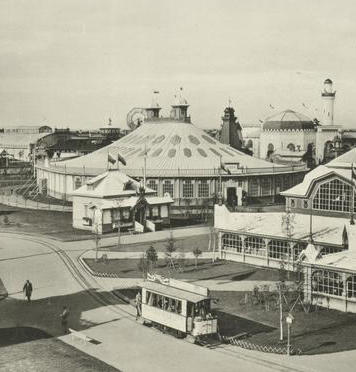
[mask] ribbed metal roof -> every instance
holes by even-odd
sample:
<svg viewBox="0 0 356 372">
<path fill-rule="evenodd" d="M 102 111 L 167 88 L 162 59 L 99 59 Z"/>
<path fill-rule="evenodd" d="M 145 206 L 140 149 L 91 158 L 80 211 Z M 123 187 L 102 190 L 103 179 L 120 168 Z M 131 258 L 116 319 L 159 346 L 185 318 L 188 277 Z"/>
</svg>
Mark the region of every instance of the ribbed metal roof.
<svg viewBox="0 0 356 372">
<path fill-rule="evenodd" d="M 71 168 L 84 167 L 88 170 L 92 168 L 99 168 L 106 169 L 108 154 L 116 158 L 118 153 L 126 160 L 126 167 L 120 165 L 120 170 L 131 169 L 142 169 L 144 165 L 144 156 L 147 151 L 146 170 L 166 170 L 179 169 L 183 170 L 206 169 L 216 169 L 220 167 L 220 156 L 225 163 L 239 163 L 239 167 L 258 168 L 271 168 L 271 163 L 245 154 L 229 146 L 219 142 L 192 124 L 175 121 L 167 119 L 154 122 L 149 120 L 128 135 L 109 145 L 87 155 L 70 160 L 57 163 L 57 167 L 65 167 L 69 172 Z"/>
<path fill-rule="evenodd" d="M 300 113 L 296 112 L 292 110 L 285 110 L 267 118 L 266 118 L 262 128 L 265 130 L 298 130 L 315 129 L 316 125 L 310 118 Z"/>
</svg>

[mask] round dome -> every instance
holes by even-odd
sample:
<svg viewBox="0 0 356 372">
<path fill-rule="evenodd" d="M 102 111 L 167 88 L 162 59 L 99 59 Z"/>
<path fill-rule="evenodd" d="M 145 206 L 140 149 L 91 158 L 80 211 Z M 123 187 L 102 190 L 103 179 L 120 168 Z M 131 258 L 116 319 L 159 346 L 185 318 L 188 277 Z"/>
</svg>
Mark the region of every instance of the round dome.
<svg viewBox="0 0 356 372">
<path fill-rule="evenodd" d="M 306 130 L 315 129 L 316 125 L 310 118 L 300 113 L 296 112 L 292 110 L 286 110 L 279 113 L 269 117 L 265 119 L 263 126 L 263 130 Z"/>
<path fill-rule="evenodd" d="M 186 170 L 200 172 L 206 170 L 219 169 L 221 160 L 227 163 L 238 163 L 241 167 L 256 168 L 271 168 L 271 163 L 245 154 L 225 144 L 219 142 L 209 136 L 201 129 L 193 125 L 172 120 L 164 120 L 150 121 L 146 122 L 126 136 L 111 144 L 89 154 L 67 161 L 60 162 L 57 166 L 66 167 L 67 171 L 78 169 L 95 170 L 106 169 L 108 154 L 116 159 L 118 153 L 126 160 L 127 166 L 120 165 L 120 170 L 131 174 L 130 170 L 137 169 L 141 175 L 144 164 L 144 157 L 146 156 L 147 175 L 159 173 L 168 176 L 177 171 L 183 176 Z"/>
<path fill-rule="evenodd" d="M 325 80 L 324 83 L 325 84 L 332 84 L 333 83 L 331 79 L 330 80 L 329 78 Z"/>
</svg>

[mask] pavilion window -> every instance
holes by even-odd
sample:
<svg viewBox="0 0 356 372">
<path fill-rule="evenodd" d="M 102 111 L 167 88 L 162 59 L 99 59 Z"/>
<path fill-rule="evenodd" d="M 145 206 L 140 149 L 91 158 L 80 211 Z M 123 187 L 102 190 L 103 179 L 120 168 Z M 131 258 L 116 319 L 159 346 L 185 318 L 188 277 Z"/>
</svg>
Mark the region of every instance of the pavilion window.
<svg viewBox="0 0 356 372">
<path fill-rule="evenodd" d="M 288 259 L 290 258 L 289 247 L 289 243 L 288 241 L 276 240 L 271 240 L 268 245 L 269 249 L 268 252 L 270 258 L 281 260 L 284 259 Z"/>
<path fill-rule="evenodd" d="M 192 198 L 194 195 L 194 191 L 193 184 L 191 180 L 185 180 L 183 183 L 183 198 Z"/>
<path fill-rule="evenodd" d="M 266 177 L 264 178 L 262 178 L 261 183 L 262 195 L 268 195 L 270 194 L 271 184 L 271 179 Z"/>
<path fill-rule="evenodd" d="M 207 180 L 201 180 L 198 185 L 198 197 L 209 197 L 209 185 Z"/>
<path fill-rule="evenodd" d="M 356 300 L 356 275 L 353 275 L 349 277 L 346 282 L 347 284 L 347 297 L 350 298 L 355 298 Z"/>
<path fill-rule="evenodd" d="M 340 250 L 340 249 L 336 247 L 329 246 L 325 246 L 321 249 L 320 254 L 323 256 L 330 254 L 336 253 L 341 251 Z"/>
<path fill-rule="evenodd" d="M 81 187 L 82 185 L 82 181 L 80 177 L 75 177 L 74 184 L 74 188 L 75 190 Z"/>
<path fill-rule="evenodd" d="M 263 239 L 258 237 L 249 237 L 245 239 L 245 253 L 248 254 L 258 256 L 266 256 L 266 247 Z"/>
<path fill-rule="evenodd" d="M 166 180 L 163 183 L 163 195 L 167 193 L 172 197 L 174 196 L 173 188 L 173 184 L 172 181 Z"/>
<path fill-rule="evenodd" d="M 324 210 L 328 211 L 349 212 L 350 210 L 350 200 L 351 190 L 350 186 L 343 182 L 337 179 L 331 181 L 320 185 L 313 199 L 313 209 Z"/>
<path fill-rule="evenodd" d="M 152 209 L 152 217 L 158 217 L 159 215 L 159 207 L 157 206 L 153 206 Z"/>
<path fill-rule="evenodd" d="M 236 234 L 232 233 L 226 233 L 222 235 L 222 249 L 224 250 L 235 251 L 239 253 L 243 252 L 242 251 L 242 241 L 240 237 Z"/>
<path fill-rule="evenodd" d="M 337 296 L 342 296 L 343 292 L 343 281 L 342 277 L 339 273 L 331 271 L 325 270 L 318 270 L 313 273 L 312 278 L 312 290 L 320 293 L 329 294 Z"/>
<path fill-rule="evenodd" d="M 155 191 L 157 191 L 158 187 L 157 181 L 152 179 L 148 181 L 147 184 L 148 187 Z"/>
<path fill-rule="evenodd" d="M 249 188 L 249 192 L 250 196 L 258 196 L 259 187 L 258 186 L 258 180 L 254 178 L 250 178 L 252 179 L 249 179 L 249 185 L 248 183 Z"/>
<path fill-rule="evenodd" d="M 125 221 L 126 220 L 130 219 L 130 210 L 128 209 L 123 209 L 122 212 L 122 217 Z"/>
</svg>

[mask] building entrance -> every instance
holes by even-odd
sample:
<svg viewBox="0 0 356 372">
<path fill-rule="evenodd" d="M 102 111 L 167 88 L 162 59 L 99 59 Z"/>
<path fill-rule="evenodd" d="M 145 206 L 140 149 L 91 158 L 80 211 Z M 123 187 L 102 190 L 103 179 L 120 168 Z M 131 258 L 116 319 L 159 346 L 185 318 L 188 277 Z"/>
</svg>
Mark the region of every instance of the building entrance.
<svg viewBox="0 0 356 372">
<path fill-rule="evenodd" d="M 227 190 L 227 206 L 235 208 L 238 204 L 238 199 L 236 191 L 236 187 L 228 187 Z"/>
</svg>

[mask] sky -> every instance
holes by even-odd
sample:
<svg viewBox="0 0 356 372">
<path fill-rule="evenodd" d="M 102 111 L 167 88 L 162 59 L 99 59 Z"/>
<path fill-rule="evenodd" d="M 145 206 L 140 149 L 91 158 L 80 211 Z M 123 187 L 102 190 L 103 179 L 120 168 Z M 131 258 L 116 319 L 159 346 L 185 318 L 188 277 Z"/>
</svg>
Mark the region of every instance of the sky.
<svg viewBox="0 0 356 372">
<path fill-rule="evenodd" d="M 158 90 L 163 115 L 168 115 L 174 95 L 181 86 L 189 102 L 192 121 L 201 128 L 214 128 L 220 125 L 223 111 L 230 98 L 241 123 L 254 123 L 289 107 L 312 117 L 317 117 L 321 106 L 320 94 L 325 78 L 332 78 L 336 90 L 335 123 L 356 128 L 356 82 L 355 77 L 356 55 L 356 24 L 353 18 L 356 11 L 356 3 L 352 0 L 178 0 L 0 0 L 0 126 L 29 125 L 47 125 L 60 128 L 67 127 L 93 129 L 106 125 L 110 116 L 114 126 L 126 128 L 126 114 L 131 108 L 147 106 L 151 101 L 153 91 Z"/>
</svg>

